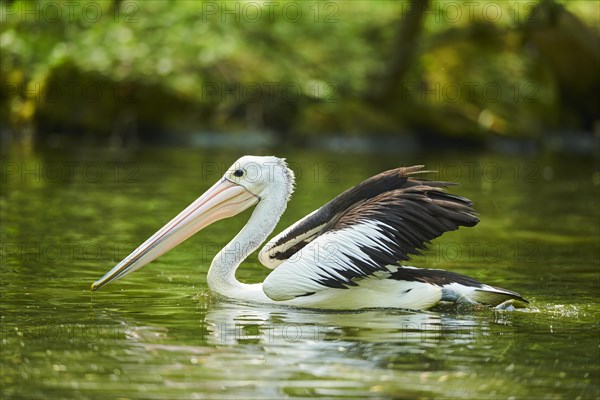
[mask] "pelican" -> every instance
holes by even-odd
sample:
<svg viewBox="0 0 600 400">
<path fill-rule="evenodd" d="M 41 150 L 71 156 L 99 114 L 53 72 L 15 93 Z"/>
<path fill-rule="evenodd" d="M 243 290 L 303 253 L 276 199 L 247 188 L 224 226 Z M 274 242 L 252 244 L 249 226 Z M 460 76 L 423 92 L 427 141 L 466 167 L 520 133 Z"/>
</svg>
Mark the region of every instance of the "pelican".
<svg viewBox="0 0 600 400">
<path fill-rule="evenodd" d="M 453 183 L 421 179 L 418 174 L 426 173 L 422 165 L 392 169 L 374 176 L 347 190 L 271 239 L 259 253 L 258 258 L 263 265 L 273 270 L 261 284 L 247 284 L 236 280 L 236 271 L 243 260 L 263 243 L 274 229 L 286 207 L 294 188 L 295 178 L 284 159 L 268 156 L 244 156 L 235 162 L 218 182 L 92 285 L 91 289 L 96 290 L 146 265 L 212 223 L 238 214 L 250 207 L 255 206 L 248 223 L 214 258 L 208 271 L 207 282 L 211 291 L 225 298 L 245 302 L 318 309 L 351 310 L 376 308 L 427 309 L 441 302 L 476 303 L 493 306 L 509 303 L 523 304 L 528 302 L 515 292 L 484 284 L 472 278 L 444 270 L 411 267 L 399 264 L 422 251 L 430 241 L 445 232 L 476 225 L 479 221 L 468 199 L 447 193 L 445 188 Z"/>
</svg>

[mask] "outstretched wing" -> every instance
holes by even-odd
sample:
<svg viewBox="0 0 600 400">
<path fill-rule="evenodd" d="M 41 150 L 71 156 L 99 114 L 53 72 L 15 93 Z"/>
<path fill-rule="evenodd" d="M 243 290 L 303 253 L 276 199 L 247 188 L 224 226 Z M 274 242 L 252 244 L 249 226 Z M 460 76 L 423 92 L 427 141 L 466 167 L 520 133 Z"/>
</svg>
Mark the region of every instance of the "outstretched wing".
<svg viewBox="0 0 600 400">
<path fill-rule="evenodd" d="M 468 199 L 447 193 L 441 186 L 446 186 L 441 182 L 408 180 L 403 188 L 386 191 L 375 196 L 357 201 L 344 211 L 335 215 L 318 230 L 316 236 L 268 276 L 263 284 L 263 291 L 274 300 L 288 300 L 296 297 L 309 295 L 328 288 L 346 288 L 358 285 L 357 281 L 370 276 L 389 276 L 391 269 L 387 266 L 396 266 L 398 261 L 409 260 L 411 255 L 419 254 L 419 250 L 425 249 L 427 243 L 447 231 L 455 230 L 460 226 L 473 226 L 479 222 Z"/>
<path fill-rule="evenodd" d="M 326 231 L 326 226 L 356 205 L 373 198 L 384 193 L 399 189 L 404 189 L 425 184 L 431 187 L 445 187 L 453 183 L 430 181 L 415 178 L 416 175 L 431 172 L 422 170 L 423 166 L 419 166 L 404 167 L 391 170 L 378 174 L 347 190 L 323 206 L 297 222 L 270 240 L 259 253 L 259 261 L 267 267 L 273 269 L 296 254 L 304 247 L 318 236 Z"/>
</svg>

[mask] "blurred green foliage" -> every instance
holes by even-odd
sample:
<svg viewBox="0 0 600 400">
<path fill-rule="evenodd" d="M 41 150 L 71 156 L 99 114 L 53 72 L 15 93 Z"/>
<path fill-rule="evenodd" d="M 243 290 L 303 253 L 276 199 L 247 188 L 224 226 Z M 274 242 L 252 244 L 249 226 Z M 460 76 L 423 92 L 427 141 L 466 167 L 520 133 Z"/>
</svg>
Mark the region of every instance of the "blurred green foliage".
<svg viewBox="0 0 600 400">
<path fill-rule="evenodd" d="M 194 131 L 270 131 L 283 140 L 297 140 L 321 133 L 352 135 L 423 133 L 433 135 L 457 135 L 478 139 L 490 134 L 537 138 L 545 132 L 563 129 L 592 132 L 599 119 L 600 57 L 598 50 L 598 1 L 512 1 L 508 2 L 406 1 L 237 1 L 2 1 L 0 20 L 2 127 L 21 139 L 33 139 L 56 133 L 90 137 L 147 140 L 158 134 L 181 138 Z"/>
</svg>

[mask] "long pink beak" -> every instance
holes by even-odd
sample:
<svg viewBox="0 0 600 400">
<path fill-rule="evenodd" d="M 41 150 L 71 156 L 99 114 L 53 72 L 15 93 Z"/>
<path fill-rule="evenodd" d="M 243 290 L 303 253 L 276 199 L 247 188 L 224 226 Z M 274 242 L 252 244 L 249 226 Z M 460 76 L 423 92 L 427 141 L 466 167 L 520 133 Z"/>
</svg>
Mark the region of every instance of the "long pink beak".
<svg viewBox="0 0 600 400">
<path fill-rule="evenodd" d="M 100 279 L 91 285 L 91 290 L 96 290 L 144 266 L 181 243 L 205 227 L 219 220 L 236 215 L 259 201 L 259 197 L 242 186 L 223 178 L 142 244 Z"/>
</svg>

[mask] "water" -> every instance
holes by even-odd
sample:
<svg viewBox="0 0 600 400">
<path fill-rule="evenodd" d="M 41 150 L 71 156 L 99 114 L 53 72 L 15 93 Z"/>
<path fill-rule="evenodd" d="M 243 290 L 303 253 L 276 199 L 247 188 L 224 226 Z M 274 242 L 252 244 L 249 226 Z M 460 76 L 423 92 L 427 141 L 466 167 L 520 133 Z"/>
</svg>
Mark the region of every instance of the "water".
<svg viewBox="0 0 600 400">
<path fill-rule="evenodd" d="M 1 213 L 1 389 L 2 398 L 89 398 L 210 399 L 343 398 L 599 399 L 599 241 L 598 193 L 600 178 L 592 159 L 555 157 L 520 158 L 469 154 L 392 156 L 336 155 L 284 151 L 298 177 L 297 190 L 277 232 L 348 187 L 373 174 L 395 166 L 422 163 L 439 171 L 437 178 L 461 181 L 452 191 L 473 199 L 482 219 L 477 227 L 450 233 L 435 241 L 425 256 L 414 260 L 413 265 L 449 269 L 519 292 L 532 302 L 528 309 L 510 312 L 479 308 L 442 307 L 424 312 L 385 310 L 357 312 L 323 312 L 238 304 L 215 299 L 207 290 L 205 274 L 213 255 L 245 224 L 250 212 L 214 225 L 145 268 L 91 295 L 88 286 L 217 180 L 223 170 L 242 154 L 193 150 L 145 150 L 134 154 L 105 151 L 39 151 L 21 149 L 4 156 L 2 163 Z M 268 273 L 252 255 L 237 275 L 246 282 L 261 281 Z"/>
</svg>

